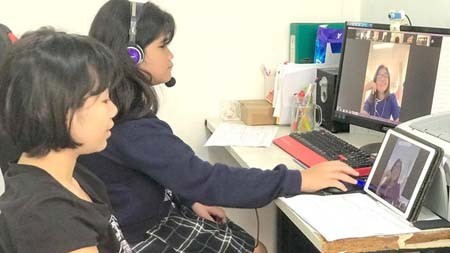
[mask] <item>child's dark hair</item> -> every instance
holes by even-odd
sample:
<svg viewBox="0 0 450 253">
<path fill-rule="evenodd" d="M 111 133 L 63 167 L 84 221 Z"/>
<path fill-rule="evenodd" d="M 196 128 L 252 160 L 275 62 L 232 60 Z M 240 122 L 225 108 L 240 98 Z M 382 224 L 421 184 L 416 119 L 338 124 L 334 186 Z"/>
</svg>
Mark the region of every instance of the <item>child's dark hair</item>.
<svg viewBox="0 0 450 253">
<path fill-rule="evenodd" d="M 150 73 L 145 73 L 136 66 L 127 53 L 127 47 L 129 43 L 129 33 L 131 13 L 131 6 L 129 0 L 110 0 L 101 7 L 94 19 L 89 32 L 89 36 L 97 39 L 112 49 L 115 55 L 117 55 L 122 69 L 125 76 L 119 85 L 110 92 L 112 101 L 116 104 L 118 111 L 115 121 L 118 122 L 156 115 L 159 106 L 156 93 L 151 86 L 151 77 Z M 161 36 L 164 36 L 164 42 L 166 45 L 170 43 L 175 33 L 175 23 L 172 15 L 164 11 L 150 1 L 143 5 L 138 17 L 136 28 L 136 44 L 143 49 Z"/>
<path fill-rule="evenodd" d="M 24 34 L 14 45 L 0 68 L 0 126 L 11 138 L 20 152 L 24 152 L 33 157 L 38 157 L 46 155 L 52 150 L 57 151 L 66 148 L 75 148 L 81 144 L 75 142 L 70 135 L 70 128 L 74 111 L 82 106 L 89 96 L 97 95 L 106 90 L 119 79 L 116 60 L 109 49 L 93 39 L 84 36 L 67 34 L 63 32 L 57 32 L 50 28 L 42 28 L 36 31 Z"/>
</svg>

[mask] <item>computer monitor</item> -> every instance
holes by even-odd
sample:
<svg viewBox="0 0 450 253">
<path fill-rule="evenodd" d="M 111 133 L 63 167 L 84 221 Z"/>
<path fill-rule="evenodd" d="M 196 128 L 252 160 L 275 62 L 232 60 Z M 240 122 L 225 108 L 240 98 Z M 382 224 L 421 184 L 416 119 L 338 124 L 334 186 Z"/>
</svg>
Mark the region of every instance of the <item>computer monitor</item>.
<svg viewBox="0 0 450 253">
<path fill-rule="evenodd" d="M 401 26 L 399 31 L 390 31 L 390 25 L 384 24 L 362 23 L 347 22 L 344 35 L 344 41 L 340 64 L 337 99 L 335 105 L 334 120 L 384 132 L 402 122 L 432 113 L 450 110 L 450 102 L 446 102 L 450 96 L 450 29 L 408 26 Z"/>
</svg>

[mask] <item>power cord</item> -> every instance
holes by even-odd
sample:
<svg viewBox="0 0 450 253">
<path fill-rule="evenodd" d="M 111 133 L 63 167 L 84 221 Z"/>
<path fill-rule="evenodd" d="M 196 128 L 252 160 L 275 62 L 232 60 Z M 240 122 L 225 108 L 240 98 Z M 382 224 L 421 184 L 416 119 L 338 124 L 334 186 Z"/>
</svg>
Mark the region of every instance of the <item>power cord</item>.
<svg viewBox="0 0 450 253">
<path fill-rule="evenodd" d="M 412 26 L 412 23 L 408 15 L 406 13 L 405 16 L 407 19 L 410 26 Z"/>
<path fill-rule="evenodd" d="M 255 249 L 259 244 L 259 231 L 260 227 L 259 220 L 259 215 L 257 209 L 258 208 L 253 209 L 255 210 L 257 225 L 257 230 L 256 235 L 255 246 L 254 245 Z"/>
</svg>

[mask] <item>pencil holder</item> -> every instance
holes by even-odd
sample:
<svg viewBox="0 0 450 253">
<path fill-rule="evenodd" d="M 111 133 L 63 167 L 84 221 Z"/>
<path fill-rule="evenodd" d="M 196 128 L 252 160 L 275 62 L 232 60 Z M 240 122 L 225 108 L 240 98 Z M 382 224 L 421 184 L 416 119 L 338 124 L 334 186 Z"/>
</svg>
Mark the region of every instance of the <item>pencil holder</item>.
<svg viewBox="0 0 450 253">
<path fill-rule="evenodd" d="M 322 122 L 322 111 L 320 106 L 315 104 L 308 104 L 304 105 L 300 104 L 297 104 L 294 110 L 291 125 L 291 132 L 297 132 L 299 133 L 308 132 L 318 128 Z"/>
</svg>

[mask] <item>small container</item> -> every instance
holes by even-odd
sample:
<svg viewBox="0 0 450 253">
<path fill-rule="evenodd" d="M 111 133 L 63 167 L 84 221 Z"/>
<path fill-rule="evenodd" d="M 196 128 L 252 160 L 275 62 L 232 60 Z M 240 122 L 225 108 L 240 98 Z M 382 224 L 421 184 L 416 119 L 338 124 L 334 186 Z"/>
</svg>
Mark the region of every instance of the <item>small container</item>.
<svg viewBox="0 0 450 253">
<path fill-rule="evenodd" d="M 273 116 L 273 108 L 271 104 L 264 99 L 260 100 L 242 100 L 238 102 L 240 102 L 241 116 L 241 120 L 247 125 L 271 125 L 275 124 L 275 119 Z"/>
<path fill-rule="evenodd" d="M 307 132 L 318 129 L 322 122 L 322 111 L 320 106 L 315 104 L 310 103 L 308 104 L 304 104 L 298 103 L 295 109 L 295 114 L 292 120 L 291 125 L 291 132 L 296 132 L 300 133 Z"/>
</svg>

